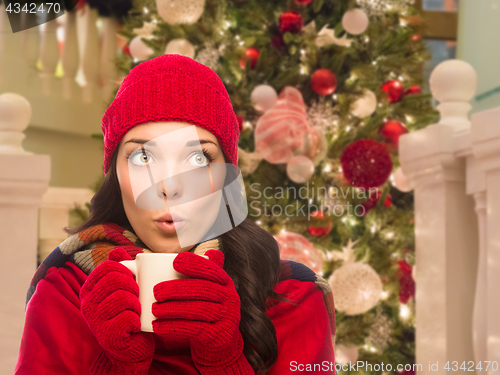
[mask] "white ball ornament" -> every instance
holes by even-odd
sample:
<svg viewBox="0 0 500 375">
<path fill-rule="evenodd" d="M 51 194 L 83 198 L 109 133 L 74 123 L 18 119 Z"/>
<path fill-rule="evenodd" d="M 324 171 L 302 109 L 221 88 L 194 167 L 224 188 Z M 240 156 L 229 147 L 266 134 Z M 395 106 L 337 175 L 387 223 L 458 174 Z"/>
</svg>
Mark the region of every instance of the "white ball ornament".
<svg viewBox="0 0 500 375">
<path fill-rule="evenodd" d="M 439 64 L 432 72 L 429 81 L 432 94 L 440 103 L 447 102 L 468 102 L 474 97 L 478 83 L 478 77 L 476 72 L 471 65 L 464 61 L 452 59 L 453 60 L 447 60 Z"/>
<path fill-rule="evenodd" d="M 136 36 L 130 43 L 129 47 L 131 56 L 135 59 L 139 61 L 143 61 L 148 59 L 154 53 L 153 49 L 148 46 L 143 42 L 142 38 L 147 39 L 152 39 L 152 37 Z"/>
<path fill-rule="evenodd" d="M 251 100 L 254 106 L 257 111 L 264 112 L 273 107 L 277 103 L 278 96 L 274 88 L 268 85 L 257 85 L 253 90 L 251 94 Z"/>
<path fill-rule="evenodd" d="M 193 24 L 199 20 L 204 11 L 205 5 L 205 0 L 156 0 L 157 10 L 160 16 L 168 23 L 172 25 L 177 24 Z"/>
<path fill-rule="evenodd" d="M 335 271 L 330 277 L 328 281 L 335 297 L 335 309 L 342 311 L 347 315 L 352 315 L 363 314 L 375 306 L 379 301 L 383 288 L 382 282 L 379 276 L 373 268 L 366 263 L 358 262 L 347 262 Z"/>
<path fill-rule="evenodd" d="M 297 183 L 303 183 L 307 181 L 311 178 L 313 174 L 315 169 L 313 161 L 307 157 L 302 155 L 300 155 L 292 158 L 287 164 L 286 170 L 289 178 L 293 181 Z"/>
<path fill-rule="evenodd" d="M 359 35 L 363 33 L 368 27 L 369 23 L 369 19 L 366 13 L 362 9 L 356 8 L 358 9 L 353 9 L 346 12 L 343 17 L 342 22 L 345 31 L 346 31 L 350 34 L 355 35 Z"/>
<path fill-rule="evenodd" d="M 177 54 L 189 57 L 194 59 L 195 53 L 195 48 L 188 40 L 181 38 L 177 39 L 172 39 L 167 45 L 165 50 L 165 54 Z"/>
<path fill-rule="evenodd" d="M 365 89 L 362 96 L 355 101 L 352 105 L 351 110 L 352 114 L 359 118 L 364 118 L 369 116 L 373 114 L 377 108 L 377 100 L 376 96 L 372 91 Z"/>
<path fill-rule="evenodd" d="M 394 172 L 393 177 L 394 186 L 400 191 L 403 192 L 409 192 L 413 190 L 407 178 L 404 174 L 401 168 L 400 167 Z"/>
<path fill-rule="evenodd" d="M 24 131 L 30 123 L 32 115 L 32 108 L 29 101 L 24 97 L 16 93 L 7 92 L 0 95 L 0 154 L 33 154 L 30 152 L 25 151 L 22 146 L 22 142 L 25 137 Z"/>
<path fill-rule="evenodd" d="M 342 365 L 356 362 L 359 354 L 358 347 L 353 345 L 346 346 L 342 345 L 339 345 L 335 347 L 335 362 Z"/>
</svg>

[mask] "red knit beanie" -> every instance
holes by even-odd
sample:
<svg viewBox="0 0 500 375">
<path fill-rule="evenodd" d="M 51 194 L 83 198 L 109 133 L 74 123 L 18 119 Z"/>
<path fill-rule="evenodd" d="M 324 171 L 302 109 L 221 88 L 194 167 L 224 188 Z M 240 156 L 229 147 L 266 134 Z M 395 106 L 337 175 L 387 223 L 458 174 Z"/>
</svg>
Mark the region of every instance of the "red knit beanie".
<svg viewBox="0 0 500 375">
<path fill-rule="evenodd" d="M 131 69 L 121 84 L 113 101 L 103 115 L 101 127 L 104 137 L 104 175 L 107 171 L 113 154 L 123 137 L 134 126 L 148 122 L 171 121 L 187 122 L 204 128 L 216 136 L 224 153 L 232 164 L 238 165 L 238 149 L 239 127 L 229 96 L 221 79 L 215 72 L 206 66 L 186 56 L 174 54 L 165 54 L 143 62 Z"/>
</svg>

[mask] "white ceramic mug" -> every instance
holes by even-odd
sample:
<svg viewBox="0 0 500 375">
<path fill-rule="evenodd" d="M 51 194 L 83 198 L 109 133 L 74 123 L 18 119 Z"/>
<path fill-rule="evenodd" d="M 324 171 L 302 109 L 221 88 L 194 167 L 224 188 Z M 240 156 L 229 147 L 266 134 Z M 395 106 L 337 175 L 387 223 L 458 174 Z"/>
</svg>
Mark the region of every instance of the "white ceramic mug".
<svg viewBox="0 0 500 375">
<path fill-rule="evenodd" d="M 152 305 L 155 301 L 153 289 L 155 285 L 163 281 L 184 278 L 188 277 L 177 272 L 173 267 L 173 262 L 178 253 L 141 253 L 137 255 L 135 260 L 128 260 L 119 262 L 125 266 L 135 275 L 139 288 L 139 298 L 141 305 L 141 330 L 147 332 L 153 332 L 152 321 L 156 319 L 152 312 Z M 199 255 L 207 259 L 209 258 L 203 255 Z"/>
</svg>

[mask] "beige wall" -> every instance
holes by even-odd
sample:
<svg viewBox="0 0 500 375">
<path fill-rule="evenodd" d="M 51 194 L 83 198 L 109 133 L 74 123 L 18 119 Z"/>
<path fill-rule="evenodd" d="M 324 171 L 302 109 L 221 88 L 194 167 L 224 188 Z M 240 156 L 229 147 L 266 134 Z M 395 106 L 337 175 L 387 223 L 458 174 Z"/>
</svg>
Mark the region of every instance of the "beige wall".
<svg viewBox="0 0 500 375">
<path fill-rule="evenodd" d="M 476 98 L 471 101 L 473 108 L 472 113 L 500 106 L 500 75 L 498 71 L 498 67 L 500 63 L 500 0 L 460 0 L 459 5 L 459 20 L 458 41 L 457 58 L 466 61 L 474 67 L 478 74 L 478 88 Z M 481 97 L 485 93 L 490 95 Z"/>
<path fill-rule="evenodd" d="M 52 170 L 50 184 L 51 187 L 92 188 L 102 174 L 103 154 L 102 141 L 83 135 L 77 135 L 38 128 L 30 125 L 25 132 L 26 137 L 23 143 L 24 150 L 39 154 L 51 155 L 51 166 Z"/>
</svg>

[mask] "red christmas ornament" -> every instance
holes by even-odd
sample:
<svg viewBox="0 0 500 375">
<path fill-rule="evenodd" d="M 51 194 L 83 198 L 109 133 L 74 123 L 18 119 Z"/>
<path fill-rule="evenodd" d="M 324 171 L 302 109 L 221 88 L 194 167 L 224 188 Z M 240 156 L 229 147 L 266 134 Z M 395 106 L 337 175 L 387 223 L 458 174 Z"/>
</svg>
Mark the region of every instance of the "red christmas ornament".
<svg viewBox="0 0 500 375">
<path fill-rule="evenodd" d="M 379 131 L 383 137 L 387 138 L 398 148 L 399 137 L 404 134 L 408 133 L 408 129 L 399 121 L 395 120 L 389 120 L 391 119 L 385 121 Z"/>
<path fill-rule="evenodd" d="M 403 86 L 401 82 L 397 80 L 391 80 L 383 83 L 382 88 L 383 91 L 387 93 L 388 101 L 391 103 L 395 103 L 401 101 L 404 95 L 404 91 Z"/>
<path fill-rule="evenodd" d="M 278 35 L 274 35 L 271 39 L 271 44 L 275 47 L 279 49 L 284 47 L 286 45 L 283 39 L 283 38 L 282 34 L 276 34 Z"/>
<path fill-rule="evenodd" d="M 300 32 L 303 26 L 303 19 L 299 12 L 295 11 L 287 11 L 289 12 L 282 13 L 279 19 L 279 28 L 282 33 L 288 32 L 292 33 L 296 33 Z"/>
<path fill-rule="evenodd" d="M 382 192 L 378 189 L 372 189 L 370 190 L 369 191 L 369 199 L 362 204 L 364 208 L 364 214 L 361 216 L 364 216 L 372 209 L 376 206 L 382 194 Z M 384 207 L 388 207 L 392 206 L 392 198 L 390 194 L 389 193 L 384 201 Z"/>
<path fill-rule="evenodd" d="M 393 166 L 391 158 L 383 144 L 370 139 L 364 139 L 355 142 L 347 146 L 343 152 L 340 162 L 345 177 L 353 186 L 360 187 L 367 189 L 371 188 L 378 187 L 385 183 L 389 177 Z"/>
<path fill-rule="evenodd" d="M 237 119 L 239 127 L 240 135 L 243 131 L 243 123 L 244 121 L 243 117 L 239 116 L 237 116 Z"/>
<path fill-rule="evenodd" d="M 252 47 L 248 47 L 239 62 L 240 67 L 243 69 L 245 68 L 246 60 L 249 59 L 251 63 L 251 69 L 254 69 L 257 63 L 260 53 L 261 52 L 257 49 Z"/>
<path fill-rule="evenodd" d="M 336 90 L 337 84 L 337 77 L 333 72 L 328 69 L 318 69 L 312 74 L 311 79 L 311 87 L 317 94 L 322 95 L 328 95 L 332 93 Z"/>
<path fill-rule="evenodd" d="M 310 216 L 313 218 L 311 223 L 308 228 L 308 233 L 316 237 L 320 237 L 329 234 L 333 226 L 332 220 L 327 215 L 326 217 L 322 211 L 318 210 L 311 212 Z"/>
<path fill-rule="evenodd" d="M 396 262 L 399 266 L 398 272 L 399 276 L 399 282 L 400 286 L 399 299 L 401 303 L 406 303 L 410 298 L 415 296 L 415 283 L 412 277 L 412 267 L 407 263 L 403 260 L 400 260 Z"/>
<path fill-rule="evenodd" d="M 128 44 L 125 44 L 122 49 L 122 52 L 127 55 L 130 56 L 131 56 L 130 49 Z"/>
<path fill-rule="evenodd" d="M 422 94 L 422 91 L 418 85 L 413 85 L 404 92 L 404 96 L 408 95 L 417 94 Z"/>
<path fill-rule="evenodd" d="M 302 6 L 310 4 L 313 1 L 311 0 L 295 0 L 296 4 L 298 5 L 302 5 Z"/>
<path fill-rule="evenodd" d="M 387 208 L 391 206 L 392 206 L 392 197 L 389 193 L 384 201 L 384 206 Z"/>
<path fill-rule="evenodd" d="M 412 370 L 404 370 L 398 373 L 398 375 L 416 375 L 416 374 L 415 370 L 411 369 Z"/>
<path fill-rule="evenodd" d="M 412 35 L 411 39 L 410 37 L 411 41 L 417 41 L 421 39 L 422 37 L 423 36 L 419 33 Z"/>
</svg>

